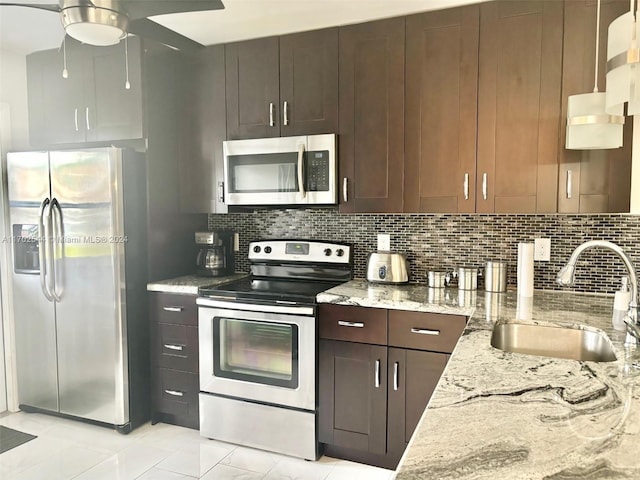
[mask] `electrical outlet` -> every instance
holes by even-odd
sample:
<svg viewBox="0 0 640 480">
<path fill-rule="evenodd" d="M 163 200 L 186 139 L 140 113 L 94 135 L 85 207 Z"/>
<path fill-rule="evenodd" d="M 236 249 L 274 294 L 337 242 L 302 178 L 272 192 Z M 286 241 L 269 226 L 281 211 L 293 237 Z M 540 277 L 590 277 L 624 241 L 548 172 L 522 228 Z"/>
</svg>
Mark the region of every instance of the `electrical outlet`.
<svg viewBox="0 0 640 480">
<path fill-rule="evenodd" d="M 380 251 L 390 251 L 390 235 L 388 234 L 378 234 L 377 237 L 377 250 Z"/>
<path fill-rule="evenodd" d="M 534 260 L 539 261 L 550 261 L 551 239 L 547 238 L 535 238 L 534 241 Z"/>
</svg>

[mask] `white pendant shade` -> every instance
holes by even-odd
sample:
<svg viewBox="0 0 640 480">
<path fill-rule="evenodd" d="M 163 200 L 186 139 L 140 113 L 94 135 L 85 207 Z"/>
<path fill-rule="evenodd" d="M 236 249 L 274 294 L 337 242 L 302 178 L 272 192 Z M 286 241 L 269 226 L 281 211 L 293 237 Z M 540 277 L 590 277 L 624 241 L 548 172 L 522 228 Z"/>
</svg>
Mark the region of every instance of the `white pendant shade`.
<svg viewBox="0 0 640 480">
<path fill-rule="evenodd" d="M 634 115 L 640 113 L 640 65 L 632 60 L 637 53 L 637 48 L 632 43 L 632 31 L 636 28 L 636 38 L 640 38 L 637 31 L 638 27 L 631 12 L 627 12 L 613 21 L 608 28 L 606 91 L 606 112 L 613 114 L 617 114 L 627 101 L 627 115 Z"/>
<path fill-rule="evenodd" d="M 602 92 L 569 96 L 567 113 L 566 148 L 583 150 L 596 149 L 609 149 L 622 147 L 623 141 L 623 132 L 624 118 L 622 114 L 623 106 L 618 107 L 615 115 L 610 115 L 605 112 L 605 101 L 606 93 Z"/>
</svg>

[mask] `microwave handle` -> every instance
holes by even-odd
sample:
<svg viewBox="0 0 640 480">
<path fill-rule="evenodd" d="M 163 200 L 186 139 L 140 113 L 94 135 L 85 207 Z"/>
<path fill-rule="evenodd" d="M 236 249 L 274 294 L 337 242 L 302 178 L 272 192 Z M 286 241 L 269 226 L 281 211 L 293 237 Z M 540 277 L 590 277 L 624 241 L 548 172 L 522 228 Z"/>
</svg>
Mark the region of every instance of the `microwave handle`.
<svg viewBox="0 0 640 480">
<path fill-rule="evenodd" d="M 298 180 L 300 192 L 303 198 L 306 196 L 304 181 L 304 157 L 305 145 L 301 143 L 298 147 Z"/>
</svg>

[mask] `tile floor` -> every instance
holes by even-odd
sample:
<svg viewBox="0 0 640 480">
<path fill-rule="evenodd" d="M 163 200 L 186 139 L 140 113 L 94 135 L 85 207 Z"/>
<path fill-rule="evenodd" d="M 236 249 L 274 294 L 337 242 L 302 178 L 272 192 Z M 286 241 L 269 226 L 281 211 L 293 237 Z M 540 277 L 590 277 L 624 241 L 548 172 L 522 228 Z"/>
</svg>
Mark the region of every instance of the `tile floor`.
<svg viewBox="0 0 640 480">
<path fill-rule="evenodd" d="M 1 425 L 38 436 L 39 437 L 0 455 L 0 480 L 64 480 L 68 479 L 89 480 L 190 480 L 194 479 L 217 480 L 391 480 L 395 477 L 391 471 L 322 456 L 317 462 L 308 462 L 299 459 L 202 438 L 197 431 L 166 424 L 146 424 L 127 435 L 121 435 L 114 431 L 80 422 L 43 415 L 18 412 L 0 418 Z"/>
</svg>

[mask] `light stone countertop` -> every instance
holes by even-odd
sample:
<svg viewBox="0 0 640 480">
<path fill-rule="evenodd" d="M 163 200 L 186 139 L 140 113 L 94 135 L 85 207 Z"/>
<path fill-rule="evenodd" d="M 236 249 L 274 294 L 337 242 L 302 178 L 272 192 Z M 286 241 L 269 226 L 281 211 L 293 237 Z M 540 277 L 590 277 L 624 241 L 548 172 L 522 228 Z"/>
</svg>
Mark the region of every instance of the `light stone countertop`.
<svg viewBox="0 0 640 480">
<path fill-rule="evenodd" d="M 222 277 L 209 277 L 194 275 L 188 275 L 170 279 L 153 282 L 147 284 L 147 291 L 179 294 L 198 295 L 200 288 L 212 287 L 222 285 L 248 276 L 248 273 L 240 273 L 236 272 L 235 274 Z"/>
<path fill-rule="evenodd" d="M 354 280 L 318 295 L 318 302 L 469 315 L 470 320 L 456 347 L 398 468 L 397 480 L 433 479 L 550 480 L 606 479 L 640 479 L 640 456 L 636 453 L 640 440 L 640 370 L 626 368 L 623 344 L 625 334 L 611 328 L 613 297 L 544 291 L 535 291 L 533 299 L 519 301 L 515 293 L 459 292 L 455 289 L 430 289 L 423 285 L 385 286 L 371 284 L 363 280 Z M 586 362 L 503 352 L 490 346 L 492 328 L 496 321 L 512 321 L 518 317 L 518 322 L 569 325 L 580 324 L 583 329 L 602 329 L 612 341 L 618 360 L 606 363 Z"/>
</svg>

